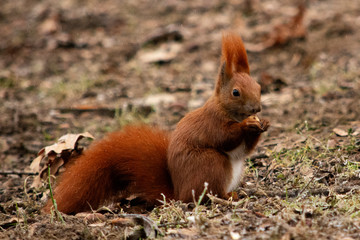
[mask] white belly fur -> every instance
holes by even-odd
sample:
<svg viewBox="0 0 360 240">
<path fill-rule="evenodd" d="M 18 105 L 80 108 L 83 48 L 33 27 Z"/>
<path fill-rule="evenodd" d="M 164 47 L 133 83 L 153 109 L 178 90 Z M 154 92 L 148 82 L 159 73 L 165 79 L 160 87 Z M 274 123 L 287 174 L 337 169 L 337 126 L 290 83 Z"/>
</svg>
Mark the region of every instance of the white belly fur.
<svg viewBox="0 0 360 240">
<path fill-rule="evenodd" d="M 245 143 L 243 143 L 233 150 L 229 152 L 225 152 L 228 154 L 229 158 L 231 164 L 232 172 L 231 180 L 227 188 L 227 192 L 229 192 L 233 190 L 239 185 L 244 169 L 244 164 L 246 156 L 247 156 Z"/>
</svg>

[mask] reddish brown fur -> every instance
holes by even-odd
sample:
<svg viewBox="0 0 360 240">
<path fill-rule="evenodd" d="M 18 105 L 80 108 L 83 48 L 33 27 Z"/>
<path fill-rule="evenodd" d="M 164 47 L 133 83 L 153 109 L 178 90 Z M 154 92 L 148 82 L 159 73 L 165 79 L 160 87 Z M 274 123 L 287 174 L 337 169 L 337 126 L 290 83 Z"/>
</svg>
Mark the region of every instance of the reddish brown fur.
<svg viewBox="0 0 360 240">
<path fill-rule="evenodd" d="M 151 204 L 155 204 L 157 199 L 161 199 L 160 193 L 164 193 L 167 197 L 188 202 L 192 201 L 192 189 L 197 197 L 204 190 L 204 182 L 209 182 L 209 190 L 215 194 L 224 198 L 228 197 L 226 190 L 231 181 L 233 170 L 228 153 L 237 148 L 240 144 L 245 143 L 245 154 L 251 152 L 255 147 L 262 132 L 267 130 L 269 124 L 267 120 L 257 121 L 248 117 L 260 110 L 260 87 L 249 75 L 249 68 L 245 49 L 240 37 L 233 34 L 223 35 L 222 60 L 214 94 L 202 107 L 186 115 L 178 124 L 176 130 L 172 133 L 170 141 L 167 133 L 159 130 L 144 126 L 134 127 L 127 127 L 124 131 L 112 133 L 104 139 L 91 146 L 89 150 L 65 171 L 55 191 L 55 196 L 59 210 L 65 213 L 74 213 L 90 209 L 89 205 L 94 209 L 107 200 L 117 196 L 125 197 L 130 194 L 141 195 L 143 199 Z M 240 96 L 232 96 L 233 89 L 239 90 Z M 50 201 L 45 207 L 46 212 L 51 208 Z"/>
<path fill-rule="evenodd" d="M 243 44 L 241 37 L 233 33 L 228 33 L 223 35 L 222 42 L 222 54 L 221 61 L 227 63 L 226 68 L 226 73 L 231 77 L 232 72 L 241 72 L 245 73 L 250 74 L 250 70 L 247 57 L 246 50 Z"/>
<path fill-rule="evenodd" d="M 223 35 L 222 56 L 222 61 L 214 95 L 208 100 L 204 106 L 186 115 L 178 124 L 172 135 L 168 151 L 168 165 L 174 188 L 174 198 L 186 201 L 191 201 L 193 188 L 197 198 L 204 188 L 204 182 L 209 183 L 209 190 L 221 197 L 227 197 L 226 189 L 232 177 L 232 169 L 227 152 L 232 151 L 244 141 L 247 149 L 245 153 L 250 153 L 256 145 L 262 132 L 268 128 L 268 121 L 257 122 L 246 118 L 260 110 L 260 86 L 249 75 L 249 68 L 245 49 L 240 37 L 233 34 Z M 232 95 L 233 88 L 241 92 L 239 98 Z"/>
<path fill-rule="evenodd" d="M 71 166 L 67 169 L 62 176 L 58 185 L 55 189 L 54 197 L 58 205 L 59 211 L 66 213 L 75 213 L 87 210 L 90 210 L 90 205 L 94 210 L 106 201 L 121 194 L 124 198 L 129 194 L 135 194 L 139 195 L 150 204 L 156 204 L 157 199 L 162 199 L 160 193 L 164 193 L 167 197 L 172 198 L 172 187 L 171 180 L 166 165 L 166 155 L 169 138 L 166 132 L 146 126 L 132 126 L 126 128 L 122 131 L 112 133 L 102 140 L 94 144 Z M 53 204 L 49 201 L 44 210 L 48 211 Z"/>
</svg>

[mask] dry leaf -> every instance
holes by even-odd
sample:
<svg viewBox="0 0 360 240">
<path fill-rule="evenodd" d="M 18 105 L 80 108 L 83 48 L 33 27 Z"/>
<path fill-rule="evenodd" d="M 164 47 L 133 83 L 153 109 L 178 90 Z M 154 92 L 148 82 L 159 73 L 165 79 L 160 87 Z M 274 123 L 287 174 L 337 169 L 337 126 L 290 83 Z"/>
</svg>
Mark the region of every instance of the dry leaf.
<svg viewBox="0 0 360 240">
<path fill-rule="evenodd" d="M 185 228 L 183 229 L 169 229 L 167 232 L 167 234 L 175 236 L 178 238 L 189 239 L 194 239 L 198 232 L 197 231 L 195 228 L 191 228 L 187 229 Z"/>
<path fill-rule="evenodd" d="M 303 22 L 305 11 L 305 6 L 306 5 L 302 4 L 298 6 L 298 13 L 287 23 L 274 26 L 273 31 L 266 36 L 265 41 L 257 44 L 246 43 L 246 47 L 248 51 L 259 52 L 271 47 L 278 45 L 285 45 L 290 41 L 294 39 L 298 39 L 305 38 L 306 34 L 306 29 Z"/>
<path fill-rule="evenodd" d="M 32 162 L 30 166 L 30 170 L 35 173 L 38 173 L 40 170 L 40 163 L 44 156 L 43 154 L 38 154 L 38 155 Z"/>
<path fill-rule="evenodd" d="M 207 194 L 207 196 L 212 202 L 216 204 L 220 204 L 226 206 L 237 206 L 239 203 L 235 201 L 231 201 L 219 198 L 210 194 Z"/>
<path fill-rule="evenodd" d="M 263 72 L 261 75 L 260 79 L 261 91 L 262 93 L 266 93 L 274 91 L 280 91 L 283 87 L 287 86 L 287 84 L 283 79 L 279 77 L 275 77 L 266 72 Z"/>
<path fill-rule="evenodd" d="M 101 222 L 99 223 L 90 224 L 87 226 L 92 227 L 104 227 L 106 224 L 106 222 Z"/>
<path fill-rule="evenodd" d="M 99 223 L 106 222 L 106 218 L 103 214 L 99 213 L 79 213 L 81 214 L 76 214 L 77 217 L 83 217 L 86 224 L 94 224 Z"/>
<path fill-rule="evenodd" d="M 110 224 L 115 226 L 124 227 L 135 226 L 135 224 L 133 220 L 134 219 L 124 218 L 115 218 L 117 219 L 112 219 L 110 222 Z"/>
<path fill-rule="evenodd" d="M 282 150 L 286 148 L 282 143 L 280 143 L 276 144 L 276 145 L 272 150 L 272 151 L 277 153 L 282 151 Z"/>
<path fill-rule="evenodd" d="M 144 41 L 143 45 L 150 44 L 157 44 L 161 42 L 170 41 L 180 41 L 184 38 L 180 28 L 175 24 L 171 24 L 163 28 L 157 28 L 151 35 L 147 36 L 145 41 Z"/>
<path fill-rule="evenodd" d="M 54 151 L 56 153 L 61 153 L 65 150 L 70 150 L 75 149 L 77 142 L 81 139 L 85 137 L 85 138 L 89 138 L 94 139 L 94 138 L 90 133 L 86 132 L 85 133 L 77 134 L 68 134 L 63 136 L 59 138 L 58 142 L 52 145 L 45 147 L 45 155 L 47 155 L 52 151 Z"/>
<path fill-rule="evenodd" d="M 288 232 L 286 232 L 281 238 L 281 240 L 290 240 L 291 238 L 291 234 Z"/>
<path fill-rule="evenodd" d="M 333 131 L 335 134 L 339 136 L 344 137 L 348 136 L 348 132 L 339 128 L 334 128 Z"/>
<path fill-rule="evenodd" d="M 153 51 L 145 52 L 141 51 L 137 54 L 139 54 L 139 59 L 144 62 L 147 63 L 165 63 L 169 62 L 175 58 L 177 56 L 181 49 L 181 44 L 177 43 L 168 43 L 162 45 L 157 49 Z"/>
<path fill-rule="evenodd" d="M 1 138 L 0 141 L 0 152 L 4 153 L 5 152 L 9 150 L 10 148 L 9 144 L 7 142 L 5 139 Z"/>
<path fill-rule="evenodd" d="M 337 148 L 335 147 L 339 146 L 339 142 L 335 139 L 329 139 L 327 143 L 327 148 Z"/>
<path fill-rule="evenodd" d="M 17 224 L 22 223 L 25 221 L 21 218 L 15 217 L 13 217 L 4 221 L 0 222 L 0 228 L 2 229 L 6 229 L 11 227 L 15 227 Z"/>
<path fill-rule="evenodd" d="M 351 135 L 356 136 L 360 135 L 360 128 L 359 128 L 355 130 Z"/>
<path fill-rule="evenodd" d="M 160 229 L 157 226 L 151 219 L 145 216 L 138 214 L 123 214 L 119 217 L 121 217 L 124 219 L 131 219 L 136 225 L 140 225 L 145 234 L 146 237 L 149 238 L 154 238 L 160 233 L 161 233 Z"/>
<path fill-rule="evenodd" d="M 230 234 L 231 238 L 235 240 L 242 238 L 241 237 L 239 233 L 231 231 Z"/>
<path fill-rule="evenodd" d="M 35 173 L 38 172 L 39 174 L 35 177 L 33 182 L 31 186 L 37 188 L 42 186 L 42 180 L 46 180 L 48 176 L 47 172 L 48 165 L 50 168 L 50 175 L 56 175 L 60 168 L 64 165 L 69 161 L 80 155 L 82 150 L 78 148 L 78 141 L 83 138 L 95 139 L 90 133 L 86 132 L 79 134 L 68 134 L 63 136 L 59 138 L 58 142 L 52 145 L 46 147 L 40 150 L 37 157 L 33 160 L 30 166 L 30 170 Z"/>
<path fill-rule="evenodd" d="M 40 33 L 45 35 L 50 34 L 52 34 L 56 32 L 61 28 L 60 23 L 60 14 L 58 13 L 54 13 L 42 23 L 40 24 L 38 29 Z"/>
</svg>

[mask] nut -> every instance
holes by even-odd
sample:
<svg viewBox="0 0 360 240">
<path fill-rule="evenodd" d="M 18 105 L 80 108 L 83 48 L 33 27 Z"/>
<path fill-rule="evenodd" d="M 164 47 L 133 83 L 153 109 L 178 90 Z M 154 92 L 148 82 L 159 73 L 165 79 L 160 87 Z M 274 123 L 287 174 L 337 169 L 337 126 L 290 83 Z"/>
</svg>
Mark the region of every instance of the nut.
<svg viewBox="0 0 360 240">
<path fill-rule="evenodd" d="M 259 122 L 260 122 L 260 119 L 256 116 L 258 115 L 252 115 L 248 117 L 251 119 L 253 119 Z"/>
</svg>

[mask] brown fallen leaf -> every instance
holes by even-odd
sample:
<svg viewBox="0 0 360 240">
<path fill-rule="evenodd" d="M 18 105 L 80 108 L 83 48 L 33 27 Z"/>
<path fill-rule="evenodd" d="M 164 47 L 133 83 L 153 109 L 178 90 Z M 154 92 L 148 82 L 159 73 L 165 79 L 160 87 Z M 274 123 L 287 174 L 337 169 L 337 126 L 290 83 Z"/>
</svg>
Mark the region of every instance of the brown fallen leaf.
<svg viewBox="0 0 360 240">
<path fill-rule="evenodd" d="M 103 214 L 99 213 L 90 213 L 82 212 L 84 213 L 79 213 L 75 215 L 77 217 L 84 218 L 84 222 L 87 224 L 94 224 L 99 223 L 106 222 L 106 218 Z"/>
<path fill-rule="evenodd" d="M 356 129 L 352 134 L 351 132 L 351 135 L 356 136 L 360 135 L 360 128 Z"/>
<path fill-rule="evenodd" d="M 159 234 L 164 235 L 162 233 L 155 223 L 149 218 L 143 215 L 137 214 L 120 214 L 119 217 L 110 221 L 110 224 L 113 225 L 119 226 L 126 227 L 134 226 L 135 227 L 132 233 L 130 233 L 128 237 L 131 238 L 130 234 L 134 237 L 138 235 L 139 233 L 142 237 L 149 238 L 156 238 Z M 133 239 L 137 239 L 139 238 L 135 238 Z M 136 228 L 139 227 L 141 228 Z"/>
<path fill-rule="evenodd" d="M 99 223 L 94 223 L 87 225 L 90 227 L 104 227 L 106 224 L 106 222 L 97 222 Z"/>
<path fill-rule="evenodd" d="M 339 147 L 339 142 L 335 139 L 329 139 L 327 143 L 327 147 L 331 149 L 336 148 L 338 145 Z"/>
<path fill-rule="evenodd" d="M 80 139 L 85 138 L 89 138 L 94 139 L 94 138 L 90 133 L 86 132 L 79 134 L 67 134 L 59 138 L 58 142 L 52 145 L 45 147 L 45 155 L 47 155 L 53 151 L 56 153 L 61 153 L 65 150 L 72 150 L 77 148 L 77 143 Z"/>
<path fill-rule="evenodd" d="M 247 50 L 253 52 L 259 52 L 271 47 L 280 45 L 284 45 L 292 40 L 297 39 L 301 39 L 305 38 L 306 34 L 306 29 L 303 22 L 304 17 L 306 8 L 305 9 L 305 4 L 300 4 L 298 7 L 298 13 L 287 23 L 281 24 L 274 26 L 273 31 L 265 37 L 266 40 L 260 43 L 255 44 L 247 43 L 246 46 Z"/>
<path fill-rule="evenodd" d="M 348 136 L 348 132 L 339 128 L 334 128 L 333 131 L 335 134 L 341 137 L 345 137 Z"/>
<path fill-rule="evenodd" d="M 241 236 L 238 232 L 230 231 L 230 235 L 233 240 L 241 239 Z"/>
<path fill-rule="evenodd" d="M 78 141 L 84 138 L 95 139 L 90 133 L 87 132 L 79 134 L 68 134 L 63 136 L 59 138 L 58 142 L 52 145 L 47 146 L 39 151 L 38 155 L 32 162 L 30 166 L 30 170 L 35 173 L 40 173 L 35 177 L 31 187 L 37 188 L 42 186 L 42 181 L 47 179 L 48 175 L 48 165 L 50 168 L 50 175 L 56 175 L 61 167 L 71 160 L 77 157 L 82 153 L 82 149 L 78 148 Z"/>
<path fill-rule="evenodd" d="M 5 139 L 1 138 L 0 141 L 0 152 L 4 153 L 5 152 L 9 150 L 10 148 L 9 144 L 7 142 Z"/>
<path fill-rule="evenodd" d="M 253 211 L 254 215 L 260 218 L 267 218 L 267 216 L 259 212 Z"/>
<path fill-rule="evenodd" d="M 207 194 L 207 196 L 213 203 L 220 204 L 226 206 L 237 206 L 238 204 L 239 203 L 235 201 L 231 201 L 219 198 L 210 194 Z"/>
<path fill-rule="evenodd" d="M 38 155 L 32 162 L 30 166 L 30 170 L 35 173 L 41 172 L 40 171 L 40 163 L 44 156 L 42 155 L 44 154 L 40 154 L 41 150 L 38 154 Z"/>
<path fill-rule="evenodd" d="M 180 41 L 184 38 L 183 33 L 182 33 L 180 28 L 175 24 L 171 24 L 167 26 L 162 28 L 158 28 L 148 36 L 146 38 L 143 44 L 143 45 L 150 44 L 157 44 L 161 42 L 170 41 Z"/>
<path fill-rule="evenodd" d="M 187 228 L 181 229 L 169 229 L 166 233 L 172 237 L 176 238 L 189 239 L 194 239 L 198 232 L 195 227 L 191 227 L 193 228 L 185 229 Z"/>
<path fill-rule="evenodd" d="M 56 12 L 54 13 L 53 13 L 43 22 L 39 25 L 38 29 L 39 33 L 40 33 L 44 35 L 52 34 L 60 30 L 61 29 L 60 20 L 60 14 Z"/>
<path fill-rule="evenodd" d="M 161 45 L 158 49 L 151 51 L 139 51 L 138 55 L 140 60 L 146 63 L 167 63 L 172 61 L 178 54 L 181 51 L 182 45 L 178 43 L 166 43 Z"/>
<path fill-rule="evenodd" d="M 282 78 L 276 77 L 273 76 L 266 72 L 263 72 L 260 77 L 261 92 L 264 93 L 266 93 L 274 91 L 280 91 L 283 87 L 287 86 L 287 84 Z"/>
<path fill-rule="evenodd" d="M 5 229 L 11 228 L 12 227 L 16 227 L 17 224 L 22 223 L 25 221 L 21 218 L 16 217 L 12 217 L 12 218 L 0 222 L 0 228 Z"/>
<path fill-rule="evenodd" d="M 131 227 L 135 226 L 134 220 L 133 219 L 125 218 L 115 218 L 117 219 L 112 219 L 109 223 L 114 226 L 124 227 L 128 227 L 131 226 Z"/>
</svg>

